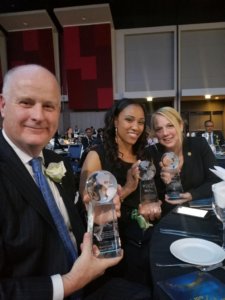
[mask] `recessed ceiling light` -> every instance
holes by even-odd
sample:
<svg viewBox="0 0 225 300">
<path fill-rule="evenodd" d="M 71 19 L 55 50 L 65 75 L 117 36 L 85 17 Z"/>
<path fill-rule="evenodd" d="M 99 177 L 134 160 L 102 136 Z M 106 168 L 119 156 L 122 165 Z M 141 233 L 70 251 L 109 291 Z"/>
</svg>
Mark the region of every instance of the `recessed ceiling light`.
<svg viewBox="0 0 225 300">
<path fill-rule="evenodd" d="M 210 94 L 206 94 L 205 97 L 205 99 L 211 99 L 211 95 Z"/>
<path fill-rule="evenodd" d="M 146 98 L 148 102 L 149 100 L 149 102 L 152 101 L 153 101 L 153 97 L 150 97 L 150 96 Z"/>
</svg>

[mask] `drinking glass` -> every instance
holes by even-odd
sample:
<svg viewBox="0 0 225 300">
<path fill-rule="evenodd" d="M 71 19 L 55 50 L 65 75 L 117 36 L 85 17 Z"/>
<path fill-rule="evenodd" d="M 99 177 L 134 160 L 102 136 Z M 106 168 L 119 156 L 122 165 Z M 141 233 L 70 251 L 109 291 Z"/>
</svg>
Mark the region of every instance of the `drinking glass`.
<svg viewBox="0 0 225 300">
<path fill-rule="evenodd" d="M 223 228 L 223 238 L 222 247 L 225 251 L 225 198 L 224 194 L 223 196 L 219 193 L 214 190 L 213 189 L 214 198 L 213 196 L 212 203 L 212 208 L 218 220 L 222 222 Z"/>
</svg>

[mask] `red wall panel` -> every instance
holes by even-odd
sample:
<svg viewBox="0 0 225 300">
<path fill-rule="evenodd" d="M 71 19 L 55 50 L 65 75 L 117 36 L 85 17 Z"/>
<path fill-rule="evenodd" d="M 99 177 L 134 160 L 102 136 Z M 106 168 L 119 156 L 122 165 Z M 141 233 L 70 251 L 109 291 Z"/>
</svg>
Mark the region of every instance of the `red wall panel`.
<svg viewBox="0 0 225 300">
<path fill-rule="evenodd" d="M 104 110 L 110 108 L 113 103 L 112 72 L 111 47 L 111 35 L 110 24 L 102 24 L 100 25 L 95 25 L 75 27 L 68 27 L 64 28 L 64 38 L 63 51 L 64 55 L 63 59 L 65 68 L 63 73 L 66 78 L 63 82 L 66 82 L 66 86 L 62 89 L 67 90 L 69 99 L 69 108 L 77 110 Z"/>
<path fill-rule="evenodd" d="M 0 91 L 2 91 L 3 78 L 3 74 L 1 66 L 1 56 L 0 59 Z"/>
<path fill-rule="evenodd" d="M 11 68 L 18 65 L 32 63 L 39 64 L 47 68 L 52 72 L 55 73 L 54 55 L 53 44 L 52 29 L 37 29 L 39 30 L 20 31 L 16 32 L 11 32 L 8 34 L 7 43 L 8 67 Z"/>
</svg>

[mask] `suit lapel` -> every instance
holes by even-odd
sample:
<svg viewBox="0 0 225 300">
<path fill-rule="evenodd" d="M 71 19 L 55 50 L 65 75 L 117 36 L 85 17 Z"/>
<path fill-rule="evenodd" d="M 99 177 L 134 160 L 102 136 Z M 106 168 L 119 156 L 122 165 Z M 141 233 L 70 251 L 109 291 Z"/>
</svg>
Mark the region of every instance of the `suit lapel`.
<svg viewBox="0 0 225 300">
<path fill-rule="evenodd" d="M 31 176 L 17 155 L 11 147 L 5 140 L 0 132 L 0 145 L 1 143 L 0 152 L 0 170 L 2 174 L 8 178 L 8 180 L 12 182 L 12 186 L 15 186 L 21 195 L 22 198 L 28 203 L 55 229 L 55 226 L 53 220 L 45 203 L 42 195 L 36 184 Z"/>
<path fill-rule="evenodd" d="M 62 184 L 58 183 L 56 183 L 56 185 L 62 198 L 68 213 L 73 233 L 76 236 L 77 244 L 81 243 L 83 239 L 84 230 L 84 224 L 82 221 L 74 202 L 75 200 L 75 188 L 74 179 L 72 171 L 70 168 L 66 168 L 67 170 L 66 176 L 62 178 Z M 45 164 L 46 168 L 51 162 L 58 162 L 63 160 L 63 158 L 57 155 L 56 157 L 54 154 L 54 160 L 52 159 L 52 155 L 53 153 L 49 151 L 43 151 L 44 156 L 45 160 Z M 66 161 L 63 162 L 66 164 Z"/>
<path fill-rule="evenodd" d="M 11 147 L 5 140 L 0 132 L 0 143 L 3 147 L 0 147 L 0 170 L 2 174 L 8 178 L 8 180 L 12 182 L 12 186 L 16 186 L 16 188 L 19 192 L 24 200 L 30 205 L 57 231 L 54 222 L 50 213 L 46 205 L 42 195 L 39 189 L 31 176 L 17 155 Z M 58 189 L 67 209 L 70 219 L 73 231 L 77 239 L 78 245 L 82 240 L 84 231 L 84 227 L 80 217 L 74 204 L 71 198 L 75 193 L 73 189 L 73 185 L 69 178 L 71 176 L 64 176 L 67 177 L 63 179 L 63 185 L 57 184 Z M 43 151 L 46 164 L 46 166 L 51 162 L 59 162 L 63 158 L 48 151 Z"/>
</svg>

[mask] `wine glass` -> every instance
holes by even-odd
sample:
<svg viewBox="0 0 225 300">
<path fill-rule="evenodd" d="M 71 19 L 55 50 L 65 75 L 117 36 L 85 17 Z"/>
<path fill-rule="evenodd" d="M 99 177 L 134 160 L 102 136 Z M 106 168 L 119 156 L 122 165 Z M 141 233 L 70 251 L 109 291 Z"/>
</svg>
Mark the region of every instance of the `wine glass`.
<svg viewBox="0 0 225 300">
<path fill-rule="evenodd" d="M 224 192 L 222 195 L 222 193 L 218 191 L 213 187 L 213 192 L 214 196 L 212 199 L 212 208 L 217 218 L 217 219 L 221 221 L 223 226 L 223 238 L 222 247 L 225 251 L 225 199 Z"/>
</svg>

